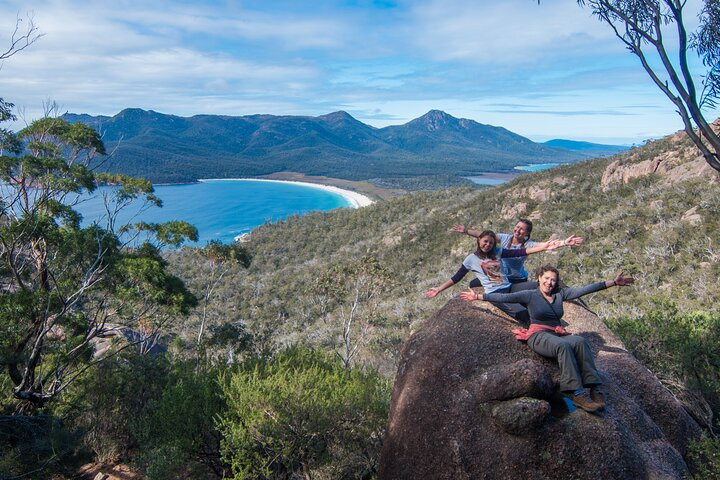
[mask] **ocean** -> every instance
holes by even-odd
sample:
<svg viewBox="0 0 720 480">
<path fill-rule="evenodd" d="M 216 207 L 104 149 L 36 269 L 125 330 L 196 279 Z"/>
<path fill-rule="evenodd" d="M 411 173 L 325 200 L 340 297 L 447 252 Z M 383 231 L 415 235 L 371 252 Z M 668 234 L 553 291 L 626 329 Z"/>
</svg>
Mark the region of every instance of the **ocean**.
<svg viewBox="0 0 720 480">
<path fill-rule="evenodd" d="M 479 176 L 465 177 L 477 184 L 483 185 L 496 186 L 510 181 L 513 177 L 506 174 L 501 174 L 490 172 L 484 173 Z M 515 170 L 526 172 L 535 172 L 553 168 L 559 165 L 558 163 L 547 163 L 543 164 L 534 164 L 518 166 L 514 167 Z"/>
<path fill-rule="evenodd" d="M 208 180 L 199 183 L 155 186 L 155 193 L 163 202 L 163 208 L 152 207 L 138 214 L 141 205 L 137 202 L 125 208 L 119 218 L 121 223 L 143 221 L 149 223 L 159 223 L 174 220 L 184 220 L 196 226 L 199 233 L 199 240 L 195 245 L 203 245 L 212 240 L 217 240 L 226 243 L 262 224 L 283 219 L 289 216 L 315 211 L 324 211 L 352 206 L 342 195 L 316 188 L 291 183 L 244 180 Z M 87 225 L 96 220 L 102 226 L 105 210 L 101 193 L 108 193 L 113 187 L 101 187 L 89 198 L 85 198 L 75 207 L 83 216 L 83 224 Z"/>
</svg>

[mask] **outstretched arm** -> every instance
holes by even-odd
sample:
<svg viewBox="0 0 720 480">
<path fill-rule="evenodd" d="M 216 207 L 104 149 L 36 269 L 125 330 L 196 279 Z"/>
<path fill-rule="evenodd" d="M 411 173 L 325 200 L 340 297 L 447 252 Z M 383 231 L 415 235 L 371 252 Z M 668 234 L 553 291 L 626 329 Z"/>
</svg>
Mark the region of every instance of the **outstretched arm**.
<svg viewBox="0 0 720 480">
<path fill-rule="evenodd" d="M 477 238 L 480 234 L 481 232 L 479 230 L 471 229 L 466 228 L 464 225 L 460 224 L 454 224 L 452 228 L 451 229 L 452 232 L 455 232 L 469 235 L 469 236 Z"/>
<path fill-rule="evenodd" d="M 632 285 L 635 281 L 634 277 L 628 276 L 623 276 L 624 271 L 620 271 L 616 277 L 612 280 L 609 280 L 605 282 L 607 289 L 613 286 L 617 286 L 622 287 Z"/>
<path fill-rule="evenodd" d="M 439 294 L 441 292 L 448 288 L 454 284 L 450 278 L 449 280 L 448 280 L 438 287 L 434 287 L 429 289 L 425 294 L 426 298 L 433 298 Z"/>
<path fill-rule="evenodd" d="M 431 288 L 426 292 L 425 296 L 428 298 L 433 298 L 446 289 L 450 287 L 462 279 L 467 274 L 469 270 L 463 265 L 454 275 L 440 286 Z"/>
<path fill-rule="evenodd" d="M 563 247 L 571 247 L 579 245 L 584 242 L 584 238 L 573 235 L 564 240 L 550 240 L 546 242 L 537 243 L 531 247 L 525 249 L 527 255 L 537 253 L 544 251 L 551 251 Z"/>
<path fill-rule="evenodd" d="M 498 302 L 519 303 L 525 305 L 529 303 L 533 290 L 526 290 L 509 293 L 494 293 L 484 294 L 481 296 L 469 288 L 460 293 L 461 300 L 472 301 L 478 300 Z"/>
<path fill-rule="evenodd" d="M 525 248 L 525 254 L 528 255 L 545 251 L 550 251 L 555 250 L 563 246 L 565 246 L 561 240 L 552 240 L 550 241 L 536 244 L 531 247 Z"/>
<path fill-rule="evenodd" d="M 566 246 L 573 247 L 581 245 L 584 241 L 584 237 L 580 237 L 572 235 L 566 239 L 561 241 L 561 246 Z M 538 242 L 533 246 L 545 246 L 549 244 L 555 240 L 549 240 L 545 242 Z"/>
<path fill-rule="evenodd" d="M 578 298 L 584 295 L 605 289 L 615 286 L 621 287 L 630 285 L 634 283 L 635 279 L 629 276 L 624 276 L 622 271 L 612 280 L 602 281 L 580 287 L 568 288 L 563 289 L 564 297 L 565 300 L 570 300 Z"/>
</svg>

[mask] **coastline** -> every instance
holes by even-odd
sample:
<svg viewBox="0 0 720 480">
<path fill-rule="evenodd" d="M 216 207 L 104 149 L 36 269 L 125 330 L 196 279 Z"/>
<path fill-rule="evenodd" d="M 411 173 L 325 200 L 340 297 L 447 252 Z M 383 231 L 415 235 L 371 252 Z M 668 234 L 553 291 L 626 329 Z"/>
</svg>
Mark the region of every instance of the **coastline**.
<svg viewBox="0 0 720 480">
<path fill-rule="evenodd" d="M 260 179 L 256 178 L 217 178 L 213 179 L 198 179 L 198 182 L 215 181 L 239 181 L 237 180 L 248 181 L 273 182 L 280 183 L 288 183 L 320 189 L 329 192 L 342 196 L 349 204 L 349 208 L 359 208 L 371 205 L 375 202 L 365 195 L 352 191 L 333 186 L 316 183 L 298 181 L 294 180 Z"/>
</svg>

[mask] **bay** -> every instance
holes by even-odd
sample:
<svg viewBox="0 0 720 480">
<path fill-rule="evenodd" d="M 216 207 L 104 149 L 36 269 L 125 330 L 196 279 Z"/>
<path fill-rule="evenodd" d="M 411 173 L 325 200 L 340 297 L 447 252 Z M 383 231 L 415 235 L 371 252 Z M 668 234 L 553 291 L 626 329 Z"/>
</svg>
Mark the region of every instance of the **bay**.
<svg viewBox="0 0 720 480">
<path fill-rule="evenodd" d="M 312 211 L 324 211 L 352 206 L 342 195 L 317 188 L 291 183 L 248 180 L 206 180 L 199 183 L 155 186 L 155 193 L 163 202 L 163 208 L 150 208 L 137 215 L 140 204 L 136 202 L 124 209 L 119 218 L 119 223 L 144 221 L 150 223 L 157 223 L 175 220 L 184 220 L 196 226 L 199 233 L 198 245 L 203 245 L 212 240 L 230 243 L 237 237 L 264 223 L 280 220 L 292 215 L 302 214 Z M 102 192 L 116 187 L 100 187 L 91 197 L 82 199 L 76 208 L 83 216 L 83 224 L 87 225 L 95 221 L 103 225 L 104 207 L 102 199 Z"/>
<path fill-rule="evenodd" d="M 514 169 L 523 171 L 534 172 L 540 171 L 556 167 L 561 164 L 555 163 L 547 163 L 543 164 L 534 164 L 514 167 Z"/>
<path fill-rule="evenodd" d="M 494 186 L 496 185 L 500 185 L 507 182 L 509 180 L 504 179 L 487 177 L 483 176 L 484 177 L 465 177 L 477 184 L 482 185 L 490 185 Z"/>
</svg>

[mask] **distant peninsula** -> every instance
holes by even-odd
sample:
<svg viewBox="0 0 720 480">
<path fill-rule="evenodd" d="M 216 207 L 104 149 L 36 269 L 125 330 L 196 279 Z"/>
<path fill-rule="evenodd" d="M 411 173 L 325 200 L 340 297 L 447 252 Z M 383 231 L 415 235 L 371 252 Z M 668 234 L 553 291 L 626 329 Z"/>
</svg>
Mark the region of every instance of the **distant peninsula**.
<svg viewBox="0 0 720 480">
<path fill-rule="evenodd" d="M 236 116 L 201 115 L 182 117 L 133 108 L 124 110 L 112 117 L 68 113 L 62 117 L 71 123 L 82 122 L 100 131 L 108 149 L 115 154 L 99 168 L 109 171 L 144 177 L 155 183 L 173 183 L 192 182 L 202 178 L 258 177 L 287 172 L 357 181 L 379 182 L 386 188 L 414 190 L 471 183 L 463 178 L 490 172 L 512 172 L 515 166 L 544 163 L 568 163 L 596 156 L 594 151 L 571 149 L 537 143 L 503 128 L 457 118 L 436 109 L 403 125 L 377 128 L 364 124 L 343 111 L 315 117 L 260 115 Z"/>
</svg>

